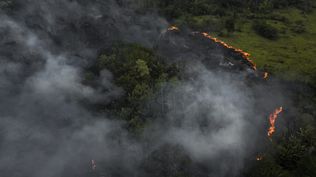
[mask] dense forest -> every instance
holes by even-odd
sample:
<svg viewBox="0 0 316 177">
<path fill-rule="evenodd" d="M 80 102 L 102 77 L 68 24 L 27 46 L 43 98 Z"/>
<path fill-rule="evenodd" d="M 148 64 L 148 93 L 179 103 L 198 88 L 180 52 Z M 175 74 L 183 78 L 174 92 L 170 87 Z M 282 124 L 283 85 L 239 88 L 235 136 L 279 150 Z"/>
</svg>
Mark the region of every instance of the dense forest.
<svg viewBox="0 0 316 177">
<path fill-rule="evenodd" d="M 0 177 L 128 177 L 270 177 L 316 177 L 316 59 L 316 2 L 311 0 L 104 0 L 0 0 Z"/>
</svg>

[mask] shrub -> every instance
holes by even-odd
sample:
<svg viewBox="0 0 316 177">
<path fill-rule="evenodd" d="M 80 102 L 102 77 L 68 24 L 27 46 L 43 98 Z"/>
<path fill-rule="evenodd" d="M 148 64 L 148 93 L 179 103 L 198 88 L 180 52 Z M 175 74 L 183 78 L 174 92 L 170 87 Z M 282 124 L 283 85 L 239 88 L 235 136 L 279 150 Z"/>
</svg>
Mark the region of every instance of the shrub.
<svg viewBox="0 0 316 177">
<path fill-rule="evenodd" d="M 256 21 L 255 23 L 254 21 L 253 28 L 257 34 L 263 37 L 274 40 L 278 38 L 279 37 L 279 33 L 278 29 L 269 24 L 268 24 L 264 21 Z"/>
<path fill-rule="evenodd" d="M 228 32 L 234 32 L 236 27 L 235 20 L 233 17 L 230 18 L 225 21 L 225 28 L 226 28 Z"/>
<path fill-rule="evenodd" d="M 296 21 L 295 23 L 291 28 L 292 31 L 296 33 L 302 33 L 306 32 L 306 27 L 303 21 Z"/>
<path fill-rule="evenodd" d="M 194 16 L 196 17 L 191 17 L 186 19 L 188 23 L 188 24 L 193 30 L 202 31 L 209 31 L 218 32 L 222 31 L 225 27 L 225 26 L 221 20 L 213 16 Z"/>
</svg>

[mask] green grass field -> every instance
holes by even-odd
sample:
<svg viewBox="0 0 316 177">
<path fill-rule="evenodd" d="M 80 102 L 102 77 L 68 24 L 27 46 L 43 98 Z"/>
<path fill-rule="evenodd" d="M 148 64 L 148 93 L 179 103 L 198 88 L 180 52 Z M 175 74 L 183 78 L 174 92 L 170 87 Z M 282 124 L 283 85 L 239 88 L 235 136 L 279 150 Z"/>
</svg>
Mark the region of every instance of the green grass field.
<svg viewBox="0 0 316 177">
<path fill-rule="evenodd" d="M 314 84 L 316 83 L 314 80 L 316 75 L 316 11 L 306 15 L 295 9 L 287 9 L 274 12 L 279 16 L 284 17 L 288 20 L 284 22 L 268 19 L 267 22 L 280 30 L 281 32 L 280 38 L 276 40 L 270 40 L 257 35 L 252 28 L 252 21 L 248 19 L 247 20 L 243 20 L 238 24 L 239 31 L 228 37 L 219 37 L 224 41 L 251 54 L 253 59 L 257 65 L 259 69 L 266 69 L 271 73 L 279 76 L 287 80 L 298 80 L 309 83 Z M 306 32 L 298 33 L 293 32 L 294 26 L 300 26 L 305 24 Z"/>
</svg>

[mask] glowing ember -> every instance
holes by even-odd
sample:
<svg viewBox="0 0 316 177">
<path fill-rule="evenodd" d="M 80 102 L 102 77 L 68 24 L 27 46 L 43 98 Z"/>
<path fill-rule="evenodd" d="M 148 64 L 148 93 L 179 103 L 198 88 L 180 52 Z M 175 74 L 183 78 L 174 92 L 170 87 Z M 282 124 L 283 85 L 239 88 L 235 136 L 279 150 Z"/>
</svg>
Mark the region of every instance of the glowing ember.
<svg viewBox="0 0 316 177">
<path fill-rule="evenodd" d="M 264 79 L 268 79 L 269 75 L 269 73 L 268 72 L 264 72 L 264 76 L 263 77 Z"/>
<path fill-rule="evenodd" d="M 256 70 L 257 69 L 255 64 L 250 58 L 250 54 L 246 52 L 245 52 L 242 50 L 229 45 L 226 43 L 216 38 L 211 36 L 210 34 L 203 32 L 204 33 L 200 33 L 204 36 L 209 39 L 210 39 L 215 42 L 225 47 L 225 48 L 232 49 L 236 52 L 240 54 L 241 54 L 242 57 L 249 62 L 254 70 Z"/>
<path fill-rule="evenodd" d="M 175 26 L 172 26 L 168 28 L 168 31 L 179 31 L 179 28 Z"/>
<path fill-rule="evenodd" d="M 91 160 L 91 167 L 93 171 L 96 170 L 96 161 L 95 160 Z"/>
<path fill-rule="evenodd" d="M 263 160 L 263 156 L 259 155 L 256 157 L 257 162 L 258 161 L 259 161 Z"/>
<path fill-rule="evenodd" d="M 275 129 L 275 125 L 276 119 L 277 119 L 279 114 L 283 111 L 283 107 L 279 107 L 281 108 L 277 108 L 272 114 L 270 114 L 269 118 L 270 124 L 270 128 L 268 130 L 268 136 L 271 138 L 274 133 L 276 128 Z"/>
</svg>

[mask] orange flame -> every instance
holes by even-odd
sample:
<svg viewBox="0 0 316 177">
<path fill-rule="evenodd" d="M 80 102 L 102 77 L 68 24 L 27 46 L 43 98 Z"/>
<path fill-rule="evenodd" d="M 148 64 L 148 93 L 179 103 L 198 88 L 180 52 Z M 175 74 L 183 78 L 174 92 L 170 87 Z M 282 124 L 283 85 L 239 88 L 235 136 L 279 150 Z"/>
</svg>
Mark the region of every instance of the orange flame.
<svg viewBox="0 0 316 177">
<path fill-rule="evenodd" d="M 166 30 L 171 31 L 179 31 L 179 28 L 175 26 L 171 26 Z"/>
<path fill-rule="evenodd" d="M 241 54 L 242 57 L 249 62 L 254 70 L 257 70 L 256 65 L 250 58 L 250 54 L 246 52 L 243 51 L 243 50 L 236 48 L 235 48 L 224 42 L 216 38 L 211 36 L 210 34 L 203 32 L 204 33 L 200 33 L 207 38 L 212 40 L 213 41 L 220 44 L 226 48 L 231 49 L 232 49 L 236 52 L 240 54 Z"/>
<path fill-rule="evenodd" d="M 269 118 L 270 126 L 268 130 L 268 136 L 271 138 L 275 131 L 276 130 L 275 125 L 276 119 L 277 119 L 279 114 L 283 111 L 283 107 L 279 107 L 281 108 L 277 108 L 272 114 L 270 114 Z"/>
<path fill-rule="evenodd" d="M 257 70 L 256 64 L 250 59 L 250 54 L 246 52 L 245 52 L 242 50 L 229 45 L 229 44 L 226 43 L 214 37 L 213 37 L 209 34 L 205 32 L 204 32 L 200 34 L 204 35 L 203 36 L 209 39 L 210 39 L 215 42 L 220 44 L 226 48 L 231 49 L 232 49 L 236 52 L 240 54 L 241 54 L 242 57 L 248 62 L 249 62 L 253 70 Z M 179 28 L 175 26 L 171 26 L 166 30 L 171 31 L 179 31 Z M 193 32 L 193 34 L 200 33 L 198 32 Z"/>
<path fill-rule="evenodd" d="M 268 79 L 269 75 L 269 73 L 268 72 L 264 72 L 264 76 L 263 77 L 264 79 Z"/>
</svg>

